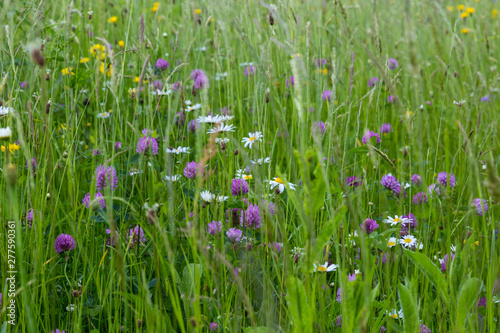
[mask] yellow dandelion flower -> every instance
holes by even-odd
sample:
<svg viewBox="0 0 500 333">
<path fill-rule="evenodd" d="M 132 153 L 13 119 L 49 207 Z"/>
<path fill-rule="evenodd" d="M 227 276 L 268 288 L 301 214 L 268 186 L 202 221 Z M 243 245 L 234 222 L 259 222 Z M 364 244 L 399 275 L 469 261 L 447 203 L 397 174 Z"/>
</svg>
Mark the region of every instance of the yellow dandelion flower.
<svg viewBox="0 0 500 333">
<path fill-rule="evenodd" d="M 479 241 L 476 241 L 475 244 L 477 247 L 479 245 Z"/>
<path fill-rule="evenodd" d="M 140 81 L 140 77 L 135 77 L 134 80 L 134 82 L 139 82 Z"/>
<path fill-rule="evenodd" d="M 117 16 L 113 16 L 107 19 L 108 24 L 109 23 L 117 24 L 115 23 L 118 21 L 118 17 Z"/>
<path fill-rule="evenodd" d="M 462 19 L 468 17 L 469 15 L 469 13 L 467 12 L 463 12 L 462 14 L 461 12 L 461 17 Z"/>
<path fill-rule="evenodd" d="M 448 11 L 453 12 L 454 8 L 453 6 L 447 6 Z"/>
<path fill-rule="evenodd" d="M 74 75 L 74 73 L 70 71 L 73 69 L 70 67 L 68 67 L 63 69 L 62 68 L 61 73 L 64 75 Z"/>
<path fill-rule="evenodd" d="M 460 31 L 464 34 L 466 34 L 470 31 L 466 28 L 464 28 Z"/>
<path fill-rule="evenodd" d="M 465 7 L 462 3 L 461 5 L 458 6 L 459 11 L 463 11 Z"/>
<path fill-rule="evenodd" d="M 194 12 L 194 14 L 201 14 L 201 9 L 196 9 Z"/>
<path fill-rule="evenodd" d="M 86 63 L 90 60 L 89 59 L 88 57 L 85 57 L 80 59 L 80 63 Z"/>
<path fill-rule="evenodd" d="M 494 18 L 496 18 L 498 16 L 499 12 L 500 11 L 496 9 L 492 9 L 491 13 L 491 17 Z"/>
<path fill-rule="evenodd" d="M 471 7 L 468 7 L 466 10 L 466 12 L 470 13 L 468 14 L 473 14 L 475 11 L 475 9 Z"/>
<path fill-rule="evenodd" d="M 152 12 L 156 13 L 158 9 L 158 7 L 157 6 L 153 6 L 151 9 Z"/>
<path fill-rule="evenodd" d="M 20 147 L 20 145 L 18 145 L 15 143 L 13 144 L 8 144 L 8 148 L 9 152 L 13 153 L 13 152 L 17 151 Z M 1 151 L 4 152 L 5 152 L 6 147 L 2 145 L 1 147 Z"/>
<path fill-rule="evenodd" d="M 120 40 L 118 43 L 118 46 L 121 48 L 123 48 L 125 45 L 124 41 Z"/>
</svg>

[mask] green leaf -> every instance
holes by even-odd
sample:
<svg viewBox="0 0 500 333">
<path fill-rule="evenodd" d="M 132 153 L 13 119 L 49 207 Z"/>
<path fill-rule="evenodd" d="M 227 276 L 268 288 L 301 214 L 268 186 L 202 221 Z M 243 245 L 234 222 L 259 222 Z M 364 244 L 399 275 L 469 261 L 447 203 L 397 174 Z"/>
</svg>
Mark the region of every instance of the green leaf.
<svg viewBox="0 0 500 333">
<path fill-rule="evenodd" d="M 459 327 L 464 330 L 465 327 L 466 317 L 472 306 L 477 303 L 478 297 L 481 290 L 482 282 L 477 278 L 468 278 L 463 285 L 458 295 L 457 314 L 456 316 L 457 320 L 457 328 Z"/>
<path fill-rule="evenodd" d="M 286 283 L 287 287 L 287 293 L 286 298 L 288 302 L 294 326 L 294 332 L 311 332 L 313 320 L 311 312 L 311 306 L 309 306 L 304 286 L 302 281 L 292 276 L 288 278 Z"/>
<path fill-rule="evenodd" d="M 409 289 L 400 283 L 398 288 L 399 294 L 399 298 L 403 312 L 403 316 L 404 332 L 407 333 L 411 333 L 418 332 L 419 325 L 418 316 L 418 311 L 416 303 Z"/>
<path fill-rule="evenodd" d="M 348 153 L 351 154 L 367 154 L 369 150 L 367 146 L 360 146 L 362 147 L 357 147 L 349 150 Z"/>
<path fill-rule="evenodd" d="M 183 292 L 187 295 L 191 295 L 194 291 L 195 287 L 196 275 L 199 275 L 201 280 L 203 271 L 202 270 L 202 265 L 200 264 L 189 264 L 185 266 L 183 270 L 182 287 Z"/>
<path fill-rule="evenodd" d="M 432 283 L 443 300 L 448 306 L 449 304 L 448 285 L 443 275 L 437 266 L 427 257 L 423 254 L 403 249 L 404 254 L 419 268 L 430 281 Z"/>
</svg>

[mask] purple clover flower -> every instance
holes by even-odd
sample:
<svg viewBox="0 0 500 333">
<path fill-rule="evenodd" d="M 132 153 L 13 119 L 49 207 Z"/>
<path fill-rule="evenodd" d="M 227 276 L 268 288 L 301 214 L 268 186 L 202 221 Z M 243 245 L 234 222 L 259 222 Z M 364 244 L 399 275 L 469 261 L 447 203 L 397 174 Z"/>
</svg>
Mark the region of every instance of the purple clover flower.
<svg viewBox="0 0 500 333">
<path fill-rule="evenodd" d="M 159 80 L 155 80 L 153 83 L 153 86 L 155 90 L 162 90 L 164 86 L 163 82 Z"/>
<path fill-rule="evenodd" d="M 163 59 L 164 58 L 160 58 L 156 61 L 155 65 L 158 69 L 165 70 L 170 66 L 169 62 Z"/>
<path fill-rule="evenodd" d="M 413 203 L 416 205 L 420 205 L 424 203 L 427 203 L 427 196 L 425 192 L 417 192 L 413 197 Z"/>
<path fill-rule="evenodd" d="M 346 184 L 347 186 L 355 188 L 361 185 L 361 181 L 360 180 L 359 181 L 357 176 L 347 177 Z"/>
<path fill-rule="evenodd" d="M 429 195 L 437 194 L 435 195 L 439 196 L 440 194 L 440 190 L 438 184 L 432 184 L 428 186 L 428 191 Z"/>
<path fill-rule="evenodd" d="M 200 165 L 193 161 L 188 163 L 187 163 L 185 168 L 184 169 L 184 176 L 191 179 L 195 178 L 198 175 L 196 174 L 201 174 L 199 175 L 203 176 L 203 170 Z"/>
<path fill-rule="evenodd" d="M 196 131 L 200 126 L 200 124 L 197 119 L 194 119 L 190 121 L 187 126 L 188 128 L 188 132 L 195 133 Z"/>
<path fill-rule="evenodd" d="M 221 233 L 222 225 L 220 221 L 213 221 L 209 223 L 208 224 L 208 230 L 207 230 L 209 234 L 214 235 Z"/>
<path fill-rule="evenodd" d="M 398 67 L 398 63 L 396 59 L 390 58 L 388 60 L 388 65 L 389 69 L 393 70 L 397 68 Z"/>
<path fill-rule="evenodd" d="M 253 65 L 250 65 L 246 66 L 244 70 L 244 74 L 247 78 L 252 75 L 254 75 L 256 71 L 255 67 Z"/>
<path fill-rule="evenodd" d="M 330 101 L 332 96 L 333 92 L 329 90 L 324 90 L 326 91 L 323 91 L 322 95 L 322 99 L 326 101 L 326 100 Z"/>
<path fill-rule="evenodd" d="M 391 131 L 391 124 L 389 123 L 384 123 L 386 124 L 382 124 L 380 128 L 380 132 L 383 133 L 390 133 Z"/>
<path fill-rule="evenodd" d="M 231 208 L 233 209 L 228 209 L 226 212 L 226 222 L 233 226 L 237 226 L 242 224 L 243 223 L 243 219 L 244 213 L 242 209 L 236 208 Z"/>
<path fill-rule="evenodd" d="M 237 243 L 241 241 L 242 233 L 241 229 L 231 228 L 226 232 L 226 234 L 232 243 Z"/>
<path fill-rule="evenodd" d="M 291 77 L 287 78 L 286 83 L 286 88 L 290 88 L 290 86 L 293 87 L 295 83 L 294 81 L 294 77 L 293 76 L 289 76 Z"/>
<path fill-rule="evenodd" d="M 144 244 L 147 240 L 145 236 L 144 230 L 138 225 L 136 227 L 129 229 L 127 236 L 127 243 L 129 243 L 129 246 L 133 248 L 137 245 L 141 245 L 144 246 Z"/>
<path fill-rule="evenodd" d="M 208 78 L 204 72 L 200 69 L 196 69 L 191 72 L 191 78 L 194 82 L 194 89 L 198 90 L 203 89 L 208 89 L 209 87 L 209 82 Z"/>
<path fill-rule="evenodd" d="M 473 200 L 473 202 L 476 208 L 476 212 L 478 216 L 482 216 L 486 213 L 488 209 L 487 203 L 488 202 L 484 199 L 477 198 Z"/>
<path fill-rule="evenodd" d="M 145 129 L 141 132 L 144 136 L 140 138 L 138 144 L 137 142 L 136 152 L 139 154 L 145 154 L 151 147 L 151 151 L 152 155 L 158 155 L 158 144 L 155 138 L 151 136 L 148 136 L 148 129 Z"/>
<path fill-rule="evenodd" d="M 210 331 L 212 331 L 213 332 L 218 330 L 219 329 L 219 325 L 217 323 L 213 322 L 211 322 L 209 327 Z"/>
<path fill-rule="evenodd" d="M 449 184 L 450 187 L 454 187 L 456 184 L 456 182 L 454 174 L 450 174 L 449 177 L 449 179 L 447 173 L 443 171 L 444 172 L 440 172 L 437 177 L 438 182 L 439 182 L 445 187 Z"/>
<path fill-rule="evenodd" d="M 417 174 L 413 174 L 411 178 L 411 181 L 414 185 L 419 186 L 422 184 L 422 178 L 421 176 Z"/>
<path fill-rule="evenodd" d="M 387 102 L 390 103 L 394 103 L 396 99 L 396 97 L 392 95 L 389 95 L 387 99 Z"/>
<path fill-rule="evenodd" d="M 74 239 L 71 235 L 65 234 L 60 234 L 56 239 L 54 243 L 54 248 L 56 252 L 56 253 L 60 253 L 72 250 L 76 247 L 76 243 Z"/>
<path fill-rule="evenodd" d="M 365 144 L 367 144 L 371 138 L 375 136 L 377 140 L 377 143 L 380 143 L 381 141 L 379 134 L 372 131 L 369 131 L 365 133 L 362 138 L 362 142 Z"/>
<path fill-rule="evenodd" d="M 315 58 L 315 63 L 317 67 L 320 67 L 325 65 L 326 64 L 326 60 L 325 59 L 321 59 Z"/>
<path fill-rule="evenodd" d="M 317 121 L 312 124 L 311 131 L 312 135 L 314 135 L 316 133 L 321 133 L 322 136 L 325 133 L 326 129 L 325 123 L 322 121 Z"/>
<path fill-rule="evenodd" d="M 240 179 L 236 178 L 232 180 L 231 188 L 233 197 L 234 196 L 241 196 L 247 194 L 249 191 L 249 185 L 247 181 L 243 179 Z"/>
<path fill-rule="evenodd" d="M 442 259 L 440 263 L 441 265 L 441 269 L 443 272 L 447 271 L 447 269 L 453 260 L 454 256 L 454 253 L 451 253 L 451 255 L 446 254 L 443 259 Z"/>
<path fill-rule="evenodd" d="M 99 191 L 104 189 L 109 186 L 111 190 L 115 190 L 118 186 L 118 179 L 116 175 L 116 169 L 112 166 L 108 166 L 98 165 L 98 166 L 95 172 L 96 189 Z"/>
<path fill-rule="evenodd" d="M 117 141 L 114 146 L 115 147 L 115 151 L 117 151 L 121 149 L 122 147 L 122 143 L 119 141 Z"/>
<path fill-rule="evenodd" d="M 97 201 L 101 208 L 101 209 L 105 209 L 105 201 L 102 194 L 99 191 L 95 194 L 94 199 L 94 200 L 99 199 L 99 200 Z M 90 206 L 91 201 L 92 201 L 90 197 L 90 193 L 87 193 L 83 199 L 82 202 L 85 206 L 87 208 L 91 207 Z M 98 198 L 102 198 L 100 199 Z"/>
<path fill-rule="evenodd" d="M 381 184 L 386 188 L 393 192 L 393 193 L 398 194 L 400 193 L 401 187 L 396 177 L 395 177 L 391 174 L 387 174 L 383 176 L 381 180 Z"/>
<path fill-rule="evenodd" d="M 246 211 L 245 212 L 245 217 L 244 226 L 248 228 L 252 228 L 257 229 L 260 227 L 260 209 L 258 205 L 256 204 L 250 204 Z M 243 225 L 243 220 L 242 222 L 242 227 Z"/>
<path fill-rule="evenodd" d="M 377 77 L 373 77 L 368 80 L 368 86 L 371 88 L 375 86 L 379 83 L 379 78 Z"/>
<path fill-rule="evenodd" d="M 369 218 L 367 218 L 360 226 L 362 230 L 366 231 L 366 232 L 368 235 L 375 231 L 379 226 L 376 221 Z"/>
</svg>

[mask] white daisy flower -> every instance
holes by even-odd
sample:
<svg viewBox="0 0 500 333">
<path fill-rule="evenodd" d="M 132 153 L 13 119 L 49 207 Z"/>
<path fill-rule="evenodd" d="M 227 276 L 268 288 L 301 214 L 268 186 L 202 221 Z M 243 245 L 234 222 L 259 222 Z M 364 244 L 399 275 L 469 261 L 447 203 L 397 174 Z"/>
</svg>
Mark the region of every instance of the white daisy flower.
<svg viewBox="0 0 500 333">
<path fill-rule="evenodd" d="M 5 127 L 7 128 L 0 128 L 0 140 L 6 140 L 10 139 L 12 135 L 12 131 L 11 131 L 10 127 Z"/>
<path fill-rule="evenodd" d="M 207 134 L 211 134 L 223 132 L 234 132 L 235 127 L 233 124 L 229 125 L 224 125 L 224 123 L 219 123 L 213 128 L 207 132 Z"/>
<path fill-rule="evenodd" d="M 386 309 L 386 314 L 390 317 L 394 319 L 401 319 L 403 318 L 403 314 L 402 310 L 397 311 L 397 310 L 393 309 L 395 310 L 387 311 Z"/>
<path fill-rule="evenodd" d="M 338 265 L 332 264 L 333 265 L 328 265 L 328 262 L 325 262 L 325 264 L 321 265 L 318 266 L 316 263 L 313 263 L 314 268 L 314 272 L 329 272 L 336 271 Z"/>
<path fill-rule="evenodd" d="M 226 72 L 222 73 L 216 73 L 215 78 L 216 81 L 219 81 L 228 76 L 228 73 Z"/>
<path fill-rule="evenodd" d="M 179 175 L 174 175 L 170 176 L 166 175 L 165 178 L 167 181 L 176 182 L 182 177 Z"/>
<path fill-rule="evenodd" d="M 244 67 L 248 66 L 253 65 L 253 62 L 243 62 L 245 63 L 240 63 L 239 65 L 240 67 Z"/>
<path fill-rule="evenodd" d="M 251 160 L 251 162 L 253 165 L 259 164 L 257 165 L 268 164 L 271 162 L 270 157 L 266 157 L 265 159 L 261 158 L 260 158 L 256 160 L 257 161 Z"/>
<path fill-rule="evenodd" d="M 390 247 L 394 247 L 396 245 L 397 241 L 398 240 L 394 237 L 390 237 L 387 243 L 387 246 Z"/>
<path fill-rule="evenodd" d="M 408 235 L 404 236 L 399 240 L 400 244 L 408 248 L 410 248 L 414 246 L 416 244 L 417 240 L 413 235 Z"/>
<path fill-rule="evenodd" d="M 186 100 L 185 103 L 187 105 L 191 105 L 192 104 L 191 100 Z"/>
<path fill-rule="evenodd" d="M 350 244 L 355 245 L 356 243 L 354 238 L 357 237 L 358 237 L 357 231 L 356 231 L 352 234 L 348 234 L 348 240 L 352 243 Z"/>
<path fill-rule="evenodd" d="M 201 108 L 203 106 L 199 103 L 198 103 L 192 106 L 188 104 L 187 103 L 186 101 L 187 108 L 185 110 L 186 112 L 190 112 Z"/>
<path fill-rule="evenodd" d="M 102 112 L 98 114 L 97 117 L 102 119 L 106 119 L 110 117 L 111 114 L 107 112 Z"/>
<path fill-rule="evenodd" d="M 451 245 L 450 247 L 452 252 L 456 252 L 456 246 L 455 245 Z"/>
<path fill-rule="evenodd" d="M 219 203 L 227 201 L 229 197 L 227 196 L 217 196 L 217 198 L 216 198 Z"/>
<path fill-rule="evenodd" d="M 281 178 L 277 177 L 273 178 L 275 179 L 269 181 L 269 183 L 271 186 L 271 190 L 272 190 L 276 187 L 278 187 L 279 191 L 279 193 L 282 193 L 285 189 L 286 188 L 285 183 Z M 295 190 L 295 186 L 297 185 L 291 183 L 287 183 L 289 189 L 291 190 Z"/>
<path fill-rule="evenodd" d="M 171 94 L 173 91 L 171 89 L 165 90 L 167 91 L 163 90 L 164 91 L 157 89 L 156 91 L 152 91 L 151 94 L 155 96 L 163 96 Z"/>
<path fill-rule="evenodd" d="M 216 138 L 215 141 L 215 143 L 226 143 L 226 144 L 230 141 L 229 138 Z"/>
<path fill-rule="evenodd" d="M 72 312 L 76 309 L 76 305 L 74 304 L 69 304 L 66 308 L 66 309 L 68 312 Z"/>
<path fill-rule="evenodd" d="M 200 194 L 201 197 L 204 202 L 210 203 L 215 199 L 215 195 L 210 192 L 205 190 L 206 191 L 202 191 Z"/>
<path fill-rule="evenodd" d="M 237 169 L 236 176 L 237 178 L 247 180 L 253 179 L 252 175 L 243 173 L 246 171 L 243 169 L 239 169 L 238 171 Z"/>
<path fill-rule="evenodd" d="M 203 47 L 196 48 L 195 51 L 202 52 L 206 51 L 206 46 L 201 46 Z"/>
<path fill-rule="evenodd" d="M 190 147 L 182 147 L 180 146 L 176 148 L 166 148 L 166 152 L 169 153 L 173 153 L 179 155 L 177 154 L 184 153 L 190 153 Z"/>
<path fill-rule="evenodd" d="M 253 133 L 249 133 L 249 137 L 244 137 L 242 141 L 241 142 L 246 144 L 244 146 L 245 148 L 249 146 L 250 148 L 251 149 L 254 142 L 258 141 L 262 141 L 263 136 L 261 132 L 255 132 Z"/>
<path fill-rule="evenodd" d="M 222 121 L 222 116 L 218 115 L 212 116 L 214 115 L 210 115 L 206 116 L 201 116 L 197 119 L 199 123 L 220 123 L 224 121 L 223 119 Z"/>
<path fill-rule="evenodd" d="M 0 116 L 4 116 L 11 112 L 14 112 L 14 109 L 11 107 L 0 106 Z"/>
<path fill-rule="evenodd" d="M 389 216 L 387 219 L 383 220 L 384 223 L 387 223 L 391 225 L 392 226 L 396 225 L 399 223 L 405 223 L 409 222 L 409 220 L 408 218 L 404 218 L 396 215 L 394 218 L 393 218 Z"/>
</svg>

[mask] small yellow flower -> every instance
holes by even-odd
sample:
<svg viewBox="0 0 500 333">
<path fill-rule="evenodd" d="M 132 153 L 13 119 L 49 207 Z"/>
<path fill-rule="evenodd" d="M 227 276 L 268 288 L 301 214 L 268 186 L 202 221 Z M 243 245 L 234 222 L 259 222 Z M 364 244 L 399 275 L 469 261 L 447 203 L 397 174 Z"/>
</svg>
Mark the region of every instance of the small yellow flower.
<svg viewBox="0 0 500 333">
<path fill-rule="evenodd" d="M 125 45 L 124 41 L 120 40 L 118 43 L 118 46 L 121 48 L 123 48 Z"/>
<path fill-rule="evenodd" d="M 105 68 L 104 63 L 101 63 L 100 68 L 100 72 L 104 74 L 106 71 L 106 75 L 109 77 L 111 76 L 112 70 L 112 65 L 108 65 L 110 66 L 105 70 Z"/>
<path fill-rule="evenodd" d="M 93 56 L 97 56 L 98 52 L 103 52 L 105 51 L 105 47 L 104 45 L 96 44 L 90 48 L 90 51 Z"/>
<path fill-rule="evenodd" d="M 134 80 L 134 82 L 139 82 L 140 81 L 140 77 L 135 77 Z"/>
<path fill-rule="evenodd" d="M 476 241 L 475 244 L 477 247 L 479 245 L 479 241 Z"/>
<path fill-rule="evenodd" d="M 500 11 L 496 9 L 492 9 L 491 13 L 491 17 L 494 18 L 496 18 L 498 16 L 499 12 Z"/>
<path fill-rule="evenodd" d="M 194 12 L 194 14 L 201 14 L 201 9 L 196 9 Z"/>
<path fill-rule="evenodd" d="M 470 31 L 466 28 L 464 28 L 460 31 L 464 34 L 466 34 Z"/>
<path fill-rule="evenodd" d="M 468 14 L 473 14 L 475 11 L 475 9 L 471 7 L 468 7 L 466 10 L 466 12 L 470 13 Z"/>
<path fill-rule="evenodd" d="M 61 73 L 64 75 L 74 75 L 74 73 L 70 71 L 73 69 L 70 67 L 68 67 L 63 69 L 62 68 Z"/>
<path fill-rule="evenodd" d="M 113 16 L 109 18 L 108 18 L 107 22 L 110 23 L 116 24 L 117 20 L 118 22 L 118 18 L 117 16 Z"/>
<path fill-rule="evenodd" d="M 15 143 L 13 144 L 8 144 L 8 148 L 9 152 L 13 153 L 13 152 L 17 151 L 20 147 L 20 145 L 18 145 Z M 4 152 L 5 152 L 5 146 L 2 145 L 1 147 L 1 151 Z"/>
<path fill-rule="evenodd" d="M 461 18 L 463 19 L 469 16 L 469 13 L 468 12 L 464 12 L 462 13 L 461 14 Z"/>
<path fill-rule="evenodd" d="M 448 11 L 453 12 L 454 8 L 453 6 L 447 6 Z"/>
<path fill-rule="evenodd" d="M 91 127 L 91 123 L 88 122 L 87 125 L 87 127 Z"/>
<path fill-rule="evenodd" d="M 158 8 L 159 7 L 155 6 L 151 8 L 151 11 L 155 13 L 157 12 Z"/>
<path fill-rule="evenodd" d="M 459 11 L 463 11 L 465 7 L 462 3 L 461 5 L 458 6 Z"/>
<path fill-rule="evenodd" d="M 86 63 L 90 60 L 89 59 L 88 57 L 85 57 L 80 59 L 80 63 Z"/>
</svg>

